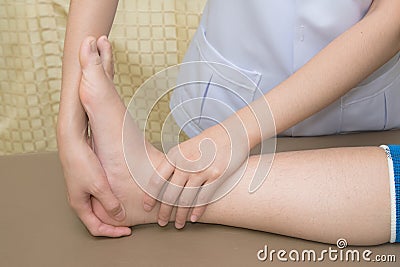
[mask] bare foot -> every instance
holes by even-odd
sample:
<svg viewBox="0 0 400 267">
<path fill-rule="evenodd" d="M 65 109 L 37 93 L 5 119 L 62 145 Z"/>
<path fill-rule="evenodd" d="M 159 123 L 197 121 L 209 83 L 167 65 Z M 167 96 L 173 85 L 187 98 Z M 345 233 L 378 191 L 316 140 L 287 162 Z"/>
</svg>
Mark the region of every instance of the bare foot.
<svg viewBox="0 0 400 267">
<path fill-rule="evenodd" d="M 142 202 L 144 194 L 133 180 L 126 165 L 123 151 L 122 136 L 124 117 L 126 108 L 116 91 L 113 82 L 113 66 L 111 45 L 105 36 L 97 40 L 93 37 L 86 38 L 82 44 L 80 52 L 80 61 L 83 74 L 79 90 L 80 99 L 88 115 L 94 142 L 94 149 L 104 169 L 113 192 L 123 203 L 127 215 L 125 220 L 121 222 L 111 219 L 97 200 L 93 198 L 92 203 L 95 214 L 105 223 L 117 226 L 131 226 L 144 223 L 154 222 L 156 217 L 154 212 L 150 213 L 144 212 Z M 158 164 L 162 159 L 164 155 L 147 142 L 145 150 L 143 141 L 140 137 L 139 131 L 131 120 L 126 126 L 124 134 L 128 133 L 131 137 L 129 146 L 134 148 L 126 153 L 134 153 L 135 165 L 140 166 L 134 173 L 149 178 L 153 171 L 148 165 L 146 151 L 152 160 L 153 164 Z"/>
</svg>

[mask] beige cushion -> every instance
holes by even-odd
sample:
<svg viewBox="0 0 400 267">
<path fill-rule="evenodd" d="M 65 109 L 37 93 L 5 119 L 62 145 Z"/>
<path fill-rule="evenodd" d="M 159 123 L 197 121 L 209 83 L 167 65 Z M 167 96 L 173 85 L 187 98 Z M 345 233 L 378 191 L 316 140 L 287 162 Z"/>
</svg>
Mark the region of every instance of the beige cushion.
<svg viewBox="0 0 400 267">
<path fill-rule="evenodd" d="M 29 0 L 25 1 L 4 0 L 0 1 L 0 154 L 8 154 L 37 151 L 53 151 L 57 149 L 55 129 L 59 105 L 61 81 L 61 61 L 69 1 L 65 0 Z M 182 59 L 191 37 L 196 30 L 205 1 L 157 0 L 120 0 L 119 6 L 110 38 L 114 47 L 116 74 L 115 80 L 118 91 L 127 103 L 135 90 L 154 73 L 166 67 L 179 63 Z M 149 127 L 149 136 L 151 140 L 157 142 L 160 136 L 160 113 L 168 113 L 168 104 L 165 100 L 160 106 L 161 111 L 151 115 Z"/>
</svg>

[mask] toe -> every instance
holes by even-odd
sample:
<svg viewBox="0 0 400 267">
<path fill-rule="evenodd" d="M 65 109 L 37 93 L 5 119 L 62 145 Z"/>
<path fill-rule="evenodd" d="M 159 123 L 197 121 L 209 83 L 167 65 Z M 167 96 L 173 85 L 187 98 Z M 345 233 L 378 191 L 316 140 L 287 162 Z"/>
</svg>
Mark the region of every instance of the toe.
<svg viewBox="0 0 400 267">
<path fill-rule="evenodd" d="M 105 72 L 105 73 L 110 80 L 113 80 L 114 76 L 114 65 L 112 51 L 112 46 L 107 37 L 103 36 L 98 39 L 97 43 L 98 51 L 99 49 L 102 65 Z"/>
<path fill-rule="evenodd" d="M 94 37 L 90 36 L 90 37 L 85 38 L 81 45 L 79 57 L 80 59 L 81 68 L 84 74 L 92 75 L 95 74 L 99 75 L 99 74 L 104 76 L 104 71 L 102 65 L 102 60 L 99 54 L 96 40 Z"/>
<path fill-rule="evenodd" d="M 102 59 L 99 53 L 99 49 L 98 47 L 96 38 L 90 36 L 90 37 L 85 38 L 81 45 L 79 57 L 82 71 L 82 77 L 79 90 L 79 95 L 82 103 L 88 114 L 90 115 L 91 112 L 96 103 L 98 104 L 108 98 L 110 93 L 109 87 L 114 86 L 110 80 L 107 76 L 103 68 Z"/>
</svg>

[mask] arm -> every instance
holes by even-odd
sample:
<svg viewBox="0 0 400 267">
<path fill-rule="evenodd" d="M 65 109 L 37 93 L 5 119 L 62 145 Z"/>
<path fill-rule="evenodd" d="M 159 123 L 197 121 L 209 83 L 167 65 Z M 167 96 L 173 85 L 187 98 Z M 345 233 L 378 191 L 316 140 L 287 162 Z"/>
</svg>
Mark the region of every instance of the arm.
<svg viewBox="0 0 400 267">
<path fill-rule="evenodd" d="M 210 204 L 200 222 L 227 225 L 275 233 L 322 242 L 334 243 L 340 238 L 345 238 L 352 245 L 369 245 L 386 243 L 395 232 L 395 221 L 391 220 L 391 210 L 396 207 L 390 203 L 396 195 L 390 193 L 390 184 L 394 185 L 395 181 L 389 174 L 389 160 L 383 149 L 374 147 L 361 147 L 357 148 L 339 148 L 277 153 L 269 173 L 269 163 L 272 158 L 268 155 L 251 156 L 247 165 L 243 165 L 230 179 L 236 180 L 235 176 L 243 176 L 237 184 L 230 183 L 224 189 L 232 189 L 225 196 Z M 106 169 L 117 170 L 117 175 L 110 175 L 109 180 L 114 193 L 122 199 L 127 212 L 126 221 L 116 221 L 109 217 L 97 200 L 93 198 L 93 210 L 103 221 L 111 224 L 128 226 L 163 221 L 175 221 L 177 227 L 182 228 L 187 220 L 185 209 L 174 209 L 171 217 L 158 217 L 157 208 L 148 214 L 142 209 L 143 185 L 155 167 L 165 156 L 150 144 L 144 152 L 143 137 L 137 134 L 141 132 L 133 119 L 125 116 L 125 107 L 118 95 L 107 72 L 107 66 L 98 67 L 95 63 L 99 55 L 88 51 L 88 42 L 82 50 L 82 66 L 87 83 L 80 88 L 81 100 L 87 111 L 94 135 L 95 141 L 105 145 L 99 146 L 98 155 Z M 248 188 L 254 176 L 259 180 L 268 174 L 267 178 L 257 192 L 249 195 Z M 122 142 L 122 131 L 130 137 L 124 149 Z M 112 53 L 100 48 L 102 56 Z M 392 157 L 396 160 L 396 153 L 393 149 Z M 126 157 L 127 164 L 120 164 Z M 131 178 L 130 171 L 134 170 Z"/>
<path fill-rule="evenodd" d="M 87 119 L 79 98 L 78 90 L 81 77 L 81 68 L 79 62 L 79 49 L 83 39 L 89 35 L 93 36 L 108 35 L 112 25 L 118 2 L 117 0 L 100 1 L 96 0 L 83 0 L 77 1 L 71 0 L 65 42 L 62 73 L 62 86 L 60 106 L 57 129 L 57 136 L 60 159 L 62 163 L 68 191 L 69 202 L 88 229 L 94 235 L 117 236 L 129 234 L 130 228 L 109 226 L 103 223 L 93 214 L 90 202 L 91 195 L 95 197 L 104 205 L 105 210 L 113 217 L 120 220 L 124 219 L 125 215 L 124 208 L 117 198 L 113 195 L 102 167 L 89 144 L 87 133 Z"/>
<path fill-rule="evenodd" d="M 110 31 L 118 3 L 118 0 L 99 1 L 93 0 L 76 1 L 72 0 L 70 4 L 64 49 L 62 73 L 62 85 L 60 109 L 58 129 L 58 136 L 62 139 L 67 139 L 63 136 L 81 138 L 85 133 L 69 130 L 72 128 L 86 129 L 87 123 L 87 119 L 79 99 L 78 90 L 81 77 L 81 69 L 79 61 L 79 52 L 80 46 L 84 38 L 90 35 L 97 38 L 103 35 L 108 35 Z"/>
<path fill-rule="evenodd" d="M 393 0 L 379 0 L 374 1 L 367 15 L 359 22 L 332 42 L 299 70 L 286 80 L 249 106 L 240 110 L 236 113 L 244 122 L 250 137 L 250 146 L 253 147 L 264 139 L 269 137 L 273 134 L 267 125 L 259 125 L 251 111 L 251 108 L 260 122 L 267 116 L 265 100 L 269 103 L 276 125 L 276 132 L 279 133 L 293 126 L 321 110 L 345 94 L 394 56 L 400 49 L 400 2 Z"/>
<path fill-rule="evenodd" d="M 207 184 L 232 173 L 246 160 L 248 151 L 264 140 L 293 126 L 326 107 L 337 99 L 345 94 L 394 56 L 400 50 L 400 2 L 395 0 L 378 0 L 373 2 L 366 16 L 358 23 L 337 38 L 294 74 L 262 97 L 237 112 L 219 125 L 209 128 L 197 136 L 180 145 L 179 151 L 184 155 L 194 154 L 199 157 L 198 147 L 202 140 L 209 139 L 213 140 L 216 147 L 215 160 L 206 170 L 193 174 L 175 172 L 171 179 L 172 183 L 179 185 L 198 180 L 203 184 Z M 160 176 L 167 180 L 173 174 L 174 166 L 165 167 L 171 162 L 184 161 L 182 156 L 172 153 L 169 162 L 165 161 L 158 169 Z M 163 204 L 160 209 L 160 217 L 165 222 L 172 210 L 171 206 Z M 145 210 L 150 210 L 157 203 L 149 196 L 145 196 Z M 149 183 L 150 192 L 159 192 L 162 185 L 155 186 L 156 174 Z M 205 206 L 193 208 L 194 221 L 204 213 Z M 185 219 L 188 212 L 178 212 L 179 222 Z M 174 195 L 166 190 L 163 197 L 165 199 Z M 243 142 L 243 136 L 247 136 L 249 143 Z M 206 199 L 213 193 L 208 192 Z M 274 120 L 271 120 L 271 112 Z M 181 196 L 185 194 L 183 189 Z"/>
</svg>

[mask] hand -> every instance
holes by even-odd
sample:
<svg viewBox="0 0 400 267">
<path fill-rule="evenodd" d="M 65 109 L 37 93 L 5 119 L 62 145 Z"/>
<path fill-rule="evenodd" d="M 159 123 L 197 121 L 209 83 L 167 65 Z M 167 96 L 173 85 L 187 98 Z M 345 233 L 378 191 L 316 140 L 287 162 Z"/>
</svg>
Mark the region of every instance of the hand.
<svg viewBox="0 0 400 267">
<path fill-rule="evenodd" d="M 215 192 L 227 178 L 239 168 L 248 157 L 249 151 L 249 144 L 245 130 L 237 120 L 233 124 L 231 119 L 230 123 L 216 125 L 206 130 L 199 135 L 189 140 L 178 145 L 170 150 L 151 178 L 146 189 L 146 194 L 144 200 L 144 209 L 150 212 L 156 203 L 155 197 L 162 202 L 159 212 L 158 221 L 161 226 L 166 225 L 169 221 L 174 205 L 179 206 L 176 213 L 175 224 L 176 228 L 183 228 L 189 213 L 191 207 L 194 207 L 191 213 L 190 221 L 194 222 L 198 220 L 204 212 L 208 203 L 213 200 L 212 198 Z M 169 181 L 162 196 L 159 195 L 167 181 Z"/>
<path fill-rule="evenodd" d="M 91 197 L 95 197 L 102 205 L 110 217 L 122 222 L 126 215 L 124 208 L 118 199 L 114 196 L 112 192 L 104 171 L 97 157 L 90 146 L 90 140 L 85 140 L 66 138 L 62 139 L 60 134 L 58 135 L 59 153 L 64 171 L 68 194 L 68 199 L 71 206 L 92 235 L 97 236 L 117 237 L 130 235 L 131 229 L 127 227 L 117 227 L 110 225 L 104 223 L 97 218 L 93 212 L 91 202 Z"/>
</svg>

